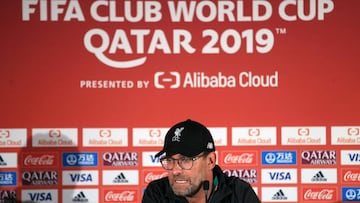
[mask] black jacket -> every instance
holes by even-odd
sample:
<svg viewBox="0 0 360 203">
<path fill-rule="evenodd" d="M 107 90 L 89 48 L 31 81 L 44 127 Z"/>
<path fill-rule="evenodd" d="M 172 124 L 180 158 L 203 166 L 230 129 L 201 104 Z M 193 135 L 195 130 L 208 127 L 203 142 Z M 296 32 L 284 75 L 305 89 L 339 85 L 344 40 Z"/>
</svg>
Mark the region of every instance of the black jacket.
<svg viewBox="0 0 360 203">
<path fill-rule="evenodd" d="M 218 186 L 216 190 L 210 195 L 209 202 L 212 203 L 260 203 L 260 201 L 252 188 L 249 183 L 246 182 L 237 177 L 229 177 L 224 174 L 219 166 L 215 166 L 213 170 L 214 176 L 218 177 Z M 167 177 L 166 177 L 153 181 L 149 184 L 144 192 L 142 203 L 187 203 L 187 200 L 183 197 L 178 196 L 174 194 L 170 185 Z"/>
</svg>

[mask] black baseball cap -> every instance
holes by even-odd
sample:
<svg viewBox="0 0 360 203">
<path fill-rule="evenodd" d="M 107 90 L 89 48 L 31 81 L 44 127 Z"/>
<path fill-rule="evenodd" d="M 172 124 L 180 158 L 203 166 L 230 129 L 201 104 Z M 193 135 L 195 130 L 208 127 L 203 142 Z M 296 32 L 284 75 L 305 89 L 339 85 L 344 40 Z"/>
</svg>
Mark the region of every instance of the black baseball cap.
<svg viewBox="0 0 360 203">
<path fill-rule="evenodd" d="M 197 155 L 203 152 L 210 152 L 215 151 L 215 145 L 211 134 L 209 130 L 202 124 L 198 122 L 188 119 L 188 120 L 180 122 L 176 124 L 168 130 L 166 135 L 163 149 L 154 156 L 159 158 L 163 153 L 172 154 L 180 154 L 188 157 L 192 157 Z"/>
</svg>

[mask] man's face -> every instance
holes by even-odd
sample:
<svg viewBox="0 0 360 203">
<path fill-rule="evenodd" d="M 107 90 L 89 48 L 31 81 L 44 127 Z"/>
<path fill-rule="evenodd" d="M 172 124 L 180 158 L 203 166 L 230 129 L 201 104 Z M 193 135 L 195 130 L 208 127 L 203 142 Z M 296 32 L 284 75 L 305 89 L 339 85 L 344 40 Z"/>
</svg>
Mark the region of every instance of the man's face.
<svg viewBox="0 0 360 203">
<path fill-rule="evenodd" d="M 181 196 L 186 196 L 190 197 L 194 195 L 201 189 L 202 185 L 202 181 L 206 179 L 206 171 L 205 162 L 206 162 L 202 155 L 199 158 L 193 161 L 192 160 L 190 161 L 194 163 L 193 164 L 192 168 L 188 170 L 184 169 L 183 169 L 178 165 L 178 161 L 175 161 L 173 169 L 168 171 L 169 182 L 175 194 Z M 171 158 L 176 159 L 181 159 L 185 157 L 179 154 L 175 155 L 171 156 Z"/>
</svg>

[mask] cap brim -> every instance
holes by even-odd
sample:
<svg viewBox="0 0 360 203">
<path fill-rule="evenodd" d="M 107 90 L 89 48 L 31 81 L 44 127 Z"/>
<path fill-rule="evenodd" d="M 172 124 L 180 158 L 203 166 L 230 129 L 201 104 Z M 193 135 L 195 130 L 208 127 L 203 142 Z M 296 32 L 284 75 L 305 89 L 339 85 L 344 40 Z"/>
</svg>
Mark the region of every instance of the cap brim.
<svg viewBox="0 0 360 203">
<path fill-rule="evenodd" d="M 162 150 L 156 154 L 155 157 L 156 158 L 161 156 L 161 155 L 166 151 Z"/>
</svg>

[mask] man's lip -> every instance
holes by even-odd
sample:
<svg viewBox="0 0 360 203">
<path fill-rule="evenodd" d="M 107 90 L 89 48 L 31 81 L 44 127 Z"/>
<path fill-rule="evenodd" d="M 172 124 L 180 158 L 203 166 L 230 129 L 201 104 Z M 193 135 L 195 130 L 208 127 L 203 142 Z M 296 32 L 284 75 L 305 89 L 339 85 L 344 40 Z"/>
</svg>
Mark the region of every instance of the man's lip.
<svg viewBox="0 0 360 203">
<path fill-rule="evenodd" d="M 186 180 L 175 180 L 174 182 L 178 184 L 184 184 L 189 182 Z"/>
</svg>

